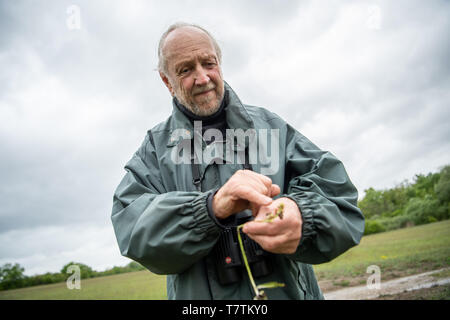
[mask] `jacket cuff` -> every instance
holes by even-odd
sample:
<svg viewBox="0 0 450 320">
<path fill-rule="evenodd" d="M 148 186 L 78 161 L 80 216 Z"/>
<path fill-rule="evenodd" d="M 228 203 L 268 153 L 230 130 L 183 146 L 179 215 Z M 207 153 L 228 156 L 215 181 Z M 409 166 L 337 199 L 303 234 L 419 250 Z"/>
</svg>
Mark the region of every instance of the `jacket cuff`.
<svg viewBox="0 0 450 320">
<path fill-rule="evenodd" d="M 215 237 L 220 233 L 220 230 L 210 215 L 206 204 L 208 197 L 214 192 L 206 192 L 201 194 L 193 200 L 192 204 L 193 216 L 194 220 L 196 223 L 195 228 L 195 232 L 208 235 L 208 236 Z"/>
<path fill-rule="evenodd" d="M 209 195 L 207 198 L 207 210 L 210 217 L 215 223 L 218 227 L 222 229 L 226 229 L 227 227 L 221 223 L 219 219 L 216 216 L 213 210 L 212 202 L 215 195 L 218 191 L 220 189 L 214 189 Z"/>
<path fill-rule="evenodd" d="M 305 193 L 296 193 L 292 194 L 285 194 L 280 197 L 286 197 L 292 200 L 296 203 L 299 208 L 300 213 L 302 218 L 302 233 L 300 241 L 299 246 L 300 247 L 306 242 L 314 238 L 317 232 L 316 232 L 314 223 L 313 206 L 312 202 Z"/>
</svg>

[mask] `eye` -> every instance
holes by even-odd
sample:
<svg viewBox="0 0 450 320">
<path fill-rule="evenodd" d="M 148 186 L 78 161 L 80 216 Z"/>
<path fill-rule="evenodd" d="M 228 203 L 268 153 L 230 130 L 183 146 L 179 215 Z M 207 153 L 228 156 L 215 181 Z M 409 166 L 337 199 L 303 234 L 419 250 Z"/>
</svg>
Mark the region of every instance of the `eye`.
<svg viewBox="0 0 450 320">
<path fill-rule="evenodd" d="M 190 68 L 188 67 L 183 67 L 183 68 L 179 70 L 178 74 L 181 75 L 186 75 L 190 70 Z"/>
<path fill-rule="evenodd" d="M 208 67 L 213 67 L 217 64 L 214 62 L 207 62 L 204 64 Z"/>
</svg>

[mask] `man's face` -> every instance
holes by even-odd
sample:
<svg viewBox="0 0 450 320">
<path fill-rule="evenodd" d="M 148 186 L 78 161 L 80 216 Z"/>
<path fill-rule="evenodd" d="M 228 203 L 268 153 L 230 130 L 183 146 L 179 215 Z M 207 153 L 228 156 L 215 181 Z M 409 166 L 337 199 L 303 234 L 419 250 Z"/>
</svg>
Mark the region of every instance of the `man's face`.
<svg viewBox="0 0 450 320">
<path fill-rule="evenodd" d="M 163 49 L 166 59 L 166 75 L 160 73 L 161 77 L 165 83 L 172 95 L 176 97 L 180 103 L 189 109 L 195 114 L 202 116 L 207 116 L 216 112 L 219 108 L 224 95 L 224 85 L 221 71 L 216 51 L 208 35 L 199 29 L 192 27 L 182 27 L 171 32 L 166 39 Z"/>
</svg>

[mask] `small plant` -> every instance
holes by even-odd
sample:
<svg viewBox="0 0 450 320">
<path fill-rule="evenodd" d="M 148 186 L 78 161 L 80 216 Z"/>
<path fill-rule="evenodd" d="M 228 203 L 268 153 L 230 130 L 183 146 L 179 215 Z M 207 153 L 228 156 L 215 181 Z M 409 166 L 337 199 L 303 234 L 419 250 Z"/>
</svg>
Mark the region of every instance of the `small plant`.
<svg viewBox="0 0 450 320">
<path fill-rule="evenodd" d="M 252 275 L 245 251 L 240 233 L 240 231 L 244 225 L 243 223 L 237 227 L 237 233 L 240 249 L 246 269 L 248 273 L 249 278 L 255 294 L 254 300 L 268 300 L 267 296 L 262 289 L 266 289 L 280 287 L 284 287 L 284 283 L 272 282 L 264 283 L 257 286 Z M 271 223 L 274 219 L 278 217 L 283 220 L 284 203 L 280 203 L 280 205 L 276 208 L 274 212 L 266 214 L 266 218 L 262 220 L 256 220 L 253 222 L 260 222 Z"/>
</svg>

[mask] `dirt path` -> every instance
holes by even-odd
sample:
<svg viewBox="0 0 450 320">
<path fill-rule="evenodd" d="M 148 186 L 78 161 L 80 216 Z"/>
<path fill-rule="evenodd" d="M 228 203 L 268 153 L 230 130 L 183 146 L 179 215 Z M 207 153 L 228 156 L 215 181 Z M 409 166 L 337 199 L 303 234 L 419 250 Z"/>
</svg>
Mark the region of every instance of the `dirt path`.
<svg viewBox="0 0 450 320">
<path fill-rule="evenodd" d="M 406 291 L 412 291 L 425 288 L 429 288 L 438 285 L 450 284 L 450 278 L 448 275 L 449 268 L 445 268 L 411 276 L 405 277 L 383 282 L 381 278 L 380 289 L 369 289 L 366 285 L 337 290 L 323 293 L 326 300 L 362 300 L 375 299 L 380 296 L 397 294 Z M 439 273 L 447 275 L 444 277 L 436 277 Z"/>
</svg>

